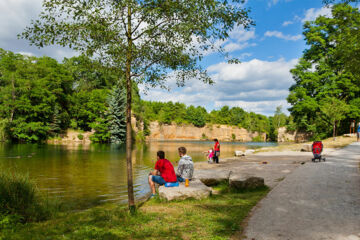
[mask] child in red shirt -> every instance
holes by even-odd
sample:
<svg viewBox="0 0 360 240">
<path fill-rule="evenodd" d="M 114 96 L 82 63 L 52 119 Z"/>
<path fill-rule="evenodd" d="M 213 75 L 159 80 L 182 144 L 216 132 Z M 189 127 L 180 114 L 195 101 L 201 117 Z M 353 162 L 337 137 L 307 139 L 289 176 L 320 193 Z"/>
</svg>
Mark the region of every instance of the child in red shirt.
<svg viewBox="0 0 360 240">
<path fill-rule="evenodd" d="M 150 172 L 148 180 L 149 181 L 149 185 L 152 191 L 152 194 L 155 195 L 156 193 L 155 187 L 155 183 L 160 184 L 158 185 L 163 185 L 168 182 L 177 182 L 177 178 L 172 164 L 169 160 L 165 159 L 165 153 L 162 151 L 158 151 L 157 154 L 157 161 L 155 165 L 155 170 L 152 172 Z"/>
</svg>

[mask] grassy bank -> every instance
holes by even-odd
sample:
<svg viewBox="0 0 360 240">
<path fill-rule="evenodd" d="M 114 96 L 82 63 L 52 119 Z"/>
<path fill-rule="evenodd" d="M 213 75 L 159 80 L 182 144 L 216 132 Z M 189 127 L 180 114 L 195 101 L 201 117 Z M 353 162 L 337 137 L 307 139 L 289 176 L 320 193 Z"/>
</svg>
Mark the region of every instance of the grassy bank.
<svg viewBox="0 0 360 240">
<path fill-rule="evenodd" d="M 1 239 L 86 239 L 157 239 L 228 239 L 237 231 L 241 230 L 240 225 L 251 209 L 268 192 L 268 188 L 264 188 L 249 192 L 230 192 L 223 186 L 220 194 L 212 196 L 210 198 L 202 200 L 190 200 L 175 202 L 165 202 L 157 198 L 152 199 L 144 204 L 134 216 L 129 215 L 126 208 L 118 206 L 114 204 L 101 206 L 80 212 L 65 212 L 59 213 L 57 217 L 47 221 L 36 223 L 18 224 L 11 227 L 1 229 Z"/>
</svg>

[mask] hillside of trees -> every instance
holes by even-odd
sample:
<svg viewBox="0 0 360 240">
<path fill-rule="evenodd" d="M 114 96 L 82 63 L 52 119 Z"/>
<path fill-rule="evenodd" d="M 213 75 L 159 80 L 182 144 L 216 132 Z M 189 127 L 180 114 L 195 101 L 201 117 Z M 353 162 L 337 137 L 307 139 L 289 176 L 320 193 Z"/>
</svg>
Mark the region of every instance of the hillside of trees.
<svg viewBox="0 0 360 240">
<path fill-rule="evenodd" d="M 122 83 L 112 73 L 111 69 L 104 68 L 101 64 L 83 56 L 75 57 L 69 59 L 65 58 L 61 63 L 49 57 L 39 57 L 27 56 L 0 49 L 0 139 L 15 142 L 40 142 L 58 136 L 69 128 L 84 131 L 96 130 L 91 140 L 95 142 L 123 142 L 125 137 L 125 91 Z M 133 88 L 133 113 L 137 120 L 144 123 L 144 132 L 138 133 L 144 136 L 149 135 L 148 124 L 152 121 L 158 121 L 162 124 L 192 124 L 197 127 L 202 127 L 206 124 L 219 124 L 232 125 L 267 134 L 272 140 L 276 140 L 274 126 L 285 126 L 289 120 L 279 109 L 273 118 L 251 112 L 249 113 L 238 107 L 230 108 L 226 106 L 208 113 L 204 107 L 187 106 L 181 103 L 165 102 L 153 102 L 141 100 L 136 84 Z"/>
</svg>

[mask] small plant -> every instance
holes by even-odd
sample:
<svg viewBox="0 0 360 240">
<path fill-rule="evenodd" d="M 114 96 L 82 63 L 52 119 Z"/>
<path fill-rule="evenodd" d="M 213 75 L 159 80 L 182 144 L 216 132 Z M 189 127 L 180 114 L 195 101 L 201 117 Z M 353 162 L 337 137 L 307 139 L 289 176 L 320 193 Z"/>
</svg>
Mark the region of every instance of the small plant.
<svg viewBox="0 0 360 240">
<path fill-rule="evenodd" d="M 136 142 L 145 142 L 145 136 L 143 131 L 139 131 L 136 135 Z"/>
<path fill-rule="evenodd" d="M 236 140 L 236 136 L 233 132 L 232 137 L 232 141 L 235 141 Z"/>
<path fill-rule="evenodd" d="M 77 135 L 77 136 L 79 140 L 83 140 L 84 138 L 84 137 L 81 133 Z"/>
<path fill-rule="evenodd" d="M 201 136 L 202 140 L 208 140 L 208 138 L 205 133 L 202 133 L 202 138 Z"/>
<path fill-rule="evenodd" d="M 261 135 L 259 135 L 257 136 L 252 138 L 252 142 L 263 142 L 264 141 Z"/>
</svg>

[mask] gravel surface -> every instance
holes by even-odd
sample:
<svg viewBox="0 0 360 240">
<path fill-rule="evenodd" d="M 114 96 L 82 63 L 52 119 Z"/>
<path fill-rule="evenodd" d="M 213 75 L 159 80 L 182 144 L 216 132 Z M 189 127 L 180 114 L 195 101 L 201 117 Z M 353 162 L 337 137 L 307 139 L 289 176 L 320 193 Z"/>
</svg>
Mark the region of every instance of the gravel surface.
<svg viewBox="0 0 360 240">
<path fill-rule="evenodd" d="M 360 143 L 354 143 L 344 148 L 330 153 L 326 157 L 326 162 L 316 163 L 308 162 L 298 167 L 291 173 L 270 192 L 267 197 L 263 199 L 253 211 L 251 216 L 248 220 L 245 230 L 241 239 L 256 240 L 320 240 L 324 239 L 335 240 L 360 240 L 360 176 L 359 172 L 360 152 Z"/>
</svg>

